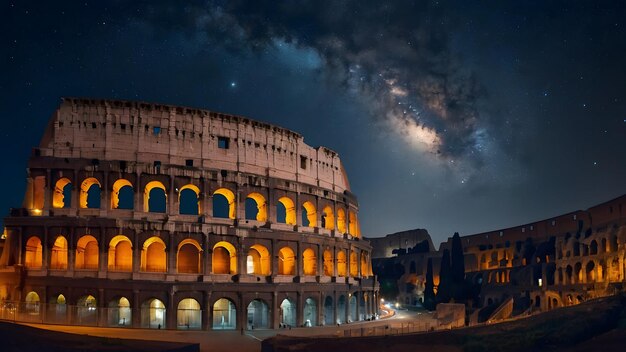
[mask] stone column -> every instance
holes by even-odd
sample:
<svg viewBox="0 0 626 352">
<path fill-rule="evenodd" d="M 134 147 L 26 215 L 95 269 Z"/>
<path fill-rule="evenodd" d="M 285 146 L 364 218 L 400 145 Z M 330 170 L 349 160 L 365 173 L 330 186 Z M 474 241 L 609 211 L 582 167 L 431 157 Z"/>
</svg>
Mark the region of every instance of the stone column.
<svg viewBox="0 0 626 352">
<path fill-rule="evenodd" d="M 206 331 L 210 329 L 212 318 L 212 310 L 210 306 L 210 303 L 211 291 L 204 291 L 203 293 L 203 297 L 202 308 L 203 306 L 202 315 L 202 330 Z"/>
<path fill-rule="evenodd" d="M 139 293 L 139 290 L 133 290 L 132 307 L 132 317 L 131 315 L 132 323 L 132 327 L 137 328 L 141 327 L 141 305 Z"/>
<path fill-rule="evenodd" d="M 169 292 L 167 305 L 166 318 L 166 329 L 177 329 L 177 308 L 175 304 L 175 288 L 171 285 Z"/>
<path fill-rule="evenodd" d="M 43 240 L 42 247 L 42 269 L 46 269 L 46 270 L 50 268 L 50 253 L 51 249 L 49 243 L 48 234 L 49 236 L 49 230 L 47 226 L 44 226 Z"/>
<path fill-rule="evenodd" d="M 141 268 L 141 259 L 142 245 L 139 241 L 139 235 L 135 233 L 133 236 L 132 241 L 133 246 L 132 247 L 132 272 L 135 273 L 139 273 Z"/>
<path fill-rule="evenodd" d="M 177 265 L 176 261 L 177 257 L 177 249 L 175 245 L 174 236 L 172 233 L 168 233 L 169 237 L 168 241 L 167 256 L 166 254 L 167 260 L 167 273 L 172 275 L 177 273 Z"/>
<path fill-rule="evenodd" d="M 133 192 L 134 190 L 134 201 L 133 208 L 135 212 L 144 212 L 144 194 L 145 190 L 141 186 L 141 175 L 139 171 L 137 171 L 136 174 L 136 183 L 135 181 Z"/>
<path fill-rule="evenodd" d="M 109 176 L 108 172 L 104 172 L 103 182 L 103 186 L 101 190 L 101 197 L 100 210 L 109 210 L 113 207 L 111 207 L 110 196 L 111 190 L 109 186 L 108 180 L 108 176 Z"/>
<path fill-rule="evenodd" d="M 178 197 L 179 193 L 175 191 L 174 182 L 174 177 L 169 177 L 170 180 L 169 185 L 169 189 L 167 193 L 168 200 L 167 203 L 167 208 L 165 213 L 171 215 L 177 215 L 179 214 L 178 201 Z"/>
<path fill-rule="evenodd" d="M 50 210 L 52 207 L 52 202 L 51 202 L 53 194 L 54 194 L 55 186 L 52 182 L 51 173 L 51 172 L 50 168 L 46 169 L 46 180 L 44 190 L 44 207 L 42 207 L 46 210 Z"/>
<path fill-rule="evenodd" d="M 324 307 L 325 300 L 325 296 L 323 292 L 319 292 L 318 296 L 319 298 L 317 306 L 317 325 L 320 326 L 325 324 L 325 305 Z"/>
<path fill-rule="evenodd" d="M 304 325 L 304 300 L 302 291 L 298 291 L 297 293 L 296 300 L 296 321 L 297 327 L 300 327 Z"/>
<path fill-rule="evenodd" d="M 280 308 L 278 304 L 278 295 L 276 291 L 272 292 L 272 300 L 269 314 L 268 314 L 271 319 L 271 325 L 270 327 L 275 329 L 278 328 L 280 322 L 280 318 L 279 311 L 280 313 Z"/>
</svg>

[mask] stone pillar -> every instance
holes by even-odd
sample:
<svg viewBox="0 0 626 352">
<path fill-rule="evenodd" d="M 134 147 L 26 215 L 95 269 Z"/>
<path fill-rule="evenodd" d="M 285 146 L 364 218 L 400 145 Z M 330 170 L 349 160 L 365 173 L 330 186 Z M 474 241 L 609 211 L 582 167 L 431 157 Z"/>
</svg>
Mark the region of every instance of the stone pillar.
<svg viewBox="0 0 626 352">
<path fill-rule="evenodd" d="M 317 266 L 316 275 L 319 276 L 323 276 L 324 272 L 323 257 L 323 252 L 324 250 L 322 246 L 320 245 L 316 245 L 317 247 Z"/>
<path fill-rule="evenodd" d="M 51 248 L 49 244 L 49 230 L 47 226 L 44 226 L 43 240 L 42 247 L 42 269 L 49 269 L 50 265 L 50 254 Z"/>
<path fill-rule="evenodd" d="M 177 249 L 175 245 L 174 236 L 172 233 L 168 233 L 168 237 L 169 237 L 167 242 L 168 244 L 167 253 L 166 258 L 167 256 L 167 273 L 170 274 L 176 274 L 177 272 L 177 265 L 176 261 L 177 257 Z"/>
<path fill-rule="evenodd" d="M 107 308 L 106 310 L 107 305 L 105 301 L 104 289 L 103 288 L 99 288 L 98 290 L 97 303 L 98 321 L 97 325 L 100 326 L 107 326 L 108 313 Z"/>
<path fill-rule="evenodd" d="M 52 208 L 52 202 L 51 202 L 55 187 L 55 186 L 52 182 L 51 173 L 51 172 L 50 168 L 46 169 L 46 180 L 44 190 L 44 210 L 48 210 Z"/>
<path fill-rule="evenodd" d="M 76 250 L 75 233 L 75 229 L 74 227 L 70 227 L 68 243 L 68 270 L 74 271 L 75 269 L 75 258 Z"/>
<path fill-rule="evenodd" d="M 203 249 L 201 253 L 202 257 L 202 263 L 201 274 L 206 275 L 210 274 L 212 269 L 212 264 L 211 257 L 212 251 L 209 247 L 208 236 L 208 234 L 203 234 L 202 243 L 201 245 Z"/>
<path fill-rule="evenodd" d="M 140 243 L 138 234 L 134 233 L 136 234 L 133 234 L 132 243 L 133 244 L 132 249 L 132 269 L 133 273 L 139 273 L 141 268 L 141 262 L 142 244 Z"/>
<path fill-rule="evenodd" d="M 133 191 L 134 191 L 134 201 L 133 208 L 135 212 L 144 212 L 144 194 L 145 190 L 141 186 L 141 175 L 139 171 L 137 171 L 136 174 L 136 180 Z"/>
<path fill-rule="evenodd" d="M 108 176 L 109 176 L 108 172 L 104 172 L 103 182 L 103 186 L 101 190 L 101 200 L 100 207 L 98 207 L 102 210 L 108 210 L 112 209 L 110 199 L 111 189 L 108 182 Z"/>
<path fill-rule="evenodd" d="M 78 203 L 79 198 L 78 195 L 80 194 L 81 190 L 81 183 L 78 179 L 78 171 L 74 169 L 73 175 L 71 197 L 71 205 L 72 213 L 75 214 L 80 207 L 79 202 Z"/>
<path fill-rule="evenodd" d="M 239 245 L 237 249 L 237 274 L 239 274 L 239 276 L 247 274 L 246 260 L 247 256 L 247 249 L 245 245 L 243 243 L 242 239 L 240 238 L 238 242 Z"/>
<path fill-rule="evenodd" d="M 355 293 L 356 305 L 356 317 L 355 321 L 357 321 L 361 320 L 360 317 L 361 311 L 360 304 L 363 297 L 362 298 L 363 292 L 361 291 L 357 291 L 359 292 Z"/>
<path fill-rule="evenodd" d="M 304 300 L 302 291 L 298 291 L 297 293 L 296 300 L 296 323 L 298 327 L 302 327 L 304 324 Z"/>
<path fill-rule="evenodd" d="M 276 291 L 275 291 L 273 292 L 272 293 L 272 300 L 270 308 L 269 316 L 271 319 L 271 325 L 270 327 L 275 329 L 278 328 L 280 321 L 280 309 L 278 301 L 278 295 Z"/>
<path fill-rule="evenodd" d="M 178 197 L 179 193 L 176 190 L 174 186 L 174 177 L 169 177 L 170 180 L 169 185 L 169 189 L 167 193 L 168 200 L 167 203 L 167 208 L 165 212 L 166 214 L 173 215 L 177 215 L 179 214 L 178 203 Z"/>
<path fill-rule="evenodd" d="M 212 310 L 210 306 L 211 291 L 204 291 L 203 293 L 203 297 L 202 308 L 203 306 L 202 315 L 202 330 L 206 331 L 210 329 L 212 318 Z"/>
<path fill-rule="evenodd" d="M 303 256 L 302 252 L 301 243 L 302 242 L 298 241 L 296 243 L 296 249 L 297 253 L 295 254 L 296 266 L 296 273 L 295 273 L 298 277 L 302 278 L 303 274 L 303 267 L 304 265 L 303 260 Z"/>
<path fill-rule="evenodd" d="M 324 307 L 325 299 L 325 295 L 323 292 L 319 292 L 318 297 L 319 297 L 317 307 L 317 326 L 321 326 L 325 324 L 325 305 Z"/>
<path fill-rule="evenodd" d="M 132 307 L 132 317 L 131 315 L 132 323 L 132 327 L 137 328 L 141 327 L 141 305 L 139 293 L 139 290 L 133 290 Z"/>
<path fill-rule="evenodd" d="M 337 277 L 338 276 L 338 272 L 337 267 L 338 267 L 337 254 L 337 248 L 333 246 L 333 277 Z"/>
<path fill-rule="evenodd" d="M 106 243 L 106 239 L 105 230 L 102 226 L 99 229 L 99 259 L 99 277 L 106 277 L 108 266 L 108 243 Z"/>
<path fill-rule="evenodd" d="M 337 292 L 335 291 L 334 290 L 332 295 L 333 299 L 333 325 L 337 323 L 338 315 L 339 317 L 338 308 L 339 304 L 338 306 Z"/>
<path fill-rule="evenodd" d="M 271 256 L 271 274 L 272 278 L 275 278 L 279 273 L 278 274 L 279 262 L 278 264 L 279 258 L 279 248 L 277 248 L 277 243 L 275 238 L 271 238 L 271 246 L 270 250 Z"/>
<path fill-rule="evenodd" d="M 166 329 L 177 329 L 177 308 L 175 304 L 175 288 L 172 286 L 169 291 L 167 306 L 166 317 Z"/>
</svg>

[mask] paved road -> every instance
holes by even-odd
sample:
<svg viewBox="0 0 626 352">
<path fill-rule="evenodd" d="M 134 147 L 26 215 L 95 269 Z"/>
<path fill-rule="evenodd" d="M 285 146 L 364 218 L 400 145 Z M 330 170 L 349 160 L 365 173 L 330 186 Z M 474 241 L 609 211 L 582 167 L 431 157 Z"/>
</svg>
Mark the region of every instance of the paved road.
<svg viewBox="0 0 626 352">
<path fill-rule="evenodd" d="M 394 326 L 429 318 L 428 314 L 399 310 L 394 316 L 370 322 L 360 322 L 336 326 L 284 329 L 270 329 L 246 331 L 243 337 L 239 331 L 188 331 L 140 329 L 107 328 L 38 324 L 24 324 L 39 328 L 69 333 L 116 338 L 194 343 L 199 343 L 201 352 L 218 351 L 259 352 L 261 348 L 261 340 L 279 334 L 298 336 L 314 336 L 327 335 L 343 336 L 346 329 L 359 329 L 363 327 L 369 327 L 389 325 Z"/>
</svg>

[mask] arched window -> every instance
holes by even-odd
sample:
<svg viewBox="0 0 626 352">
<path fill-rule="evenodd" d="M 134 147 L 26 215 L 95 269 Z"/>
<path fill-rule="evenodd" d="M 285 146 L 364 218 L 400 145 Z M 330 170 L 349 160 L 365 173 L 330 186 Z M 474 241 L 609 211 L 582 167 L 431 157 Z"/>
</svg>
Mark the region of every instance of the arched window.
<svg viewBox="0 0 626 352">
<path fill-rule="evenodd" d="M 270 275 L 271 267 L 271 262 L 268 249 L 263 246 L 258 244 L 254 244 L 250 249 L 247 256 L 247 273 L 257 275 Z"/>
<path fill-rule="evenodd" d="M 160 300 L 154 298 L 144 302 L 141 307 L 141 327 L 146 328 L 157 329 L 161 329 L 166 327 L 165 323 L 166 321 L 166 309 L 164 303 Z"/>
<path fill-rule="evenodd" d="M 122 235 L 118 235 L 111 239 L 109 244 L 108 259 L 108 270 L 113 271 L 132 271 L 132 259 L 133 261 L 132 245 L 131 241 L 126 236 Z"/>
<path fill-rule="evenodd" d="M 368 277 L 370 274 L 368 269 L 369 265 L 368 254 L 365 252 L 361 252 L 361 264 L 360 262 L 361 276 L 364 277 Z M 415 265 L 413 261 L 411 265 Z"/>
<path fill-rule="evenodd" d="M 65 178 L 61 178 L 56 182 L 53 197 L 53 208 L 71 208 L 71 200 L 72 184 L 69 179 Z"/>
<path fill-rule="evenodd" d="M 80 191 L 79 202 L 80 208 L 100 208 L 101 192 L 101 185 L 96 178 L 91 177 L 86 179 L 82 182 Z"/>
<path fill-rule="evenodd" d="M 167 206 L 167 195 L 165 186 L 161 182 L 157 181 L 150 181 L 146 186 L 144 190 L 144 212 L 151 212 L 162 213 L 166 212 Z"/>
<path fill-rule="evenodd" d="M 360 237 L 360 233 L 357 216 L 355 212 L 351 211 L 349 211 L 349 232 L 352 236 L 356 237 Z"/>
<path fill-rule="evenodd" d="M 185 215 L 197 215 L 201 214 L 200 190 L 196 185 L 188 184 L 180 188 L 179 193 L 179 213 Z"/>
<path fill-rule="evenodd" d="M 235 219 L 236 215 L 236 211 L 235 196 L 233 192 L 225 188 L 218 188 L 213 194 L 213 218 L 224 218 Z"/>
<path fill-rule="evenodd" d="M 316 301 L 310 297 L 305 300 L 303 312 L 304 322 L 304 327 L 311 327 L 317 325 L 317 308 Z"/>
<path fill-rule="evenodd" d="M 25 310 L 27 314 L 32 315 L 39 315 L 40 307 L 40 300 L 39 296 L 36 292 L 32 291 L 26 295 L 25 300 Z"/>
<path fill-rule="evenodd" d="M 329 250 L 325 250 L 323 254 L 324 275 L 327 276 L 333 276 L 334 269 L 333 256 L 332 252 Z"/>
<path fill-rule="evenodd" d="M 98 244 L 97 240 L 93 236 L 89 235 L 83 235 L 78 241 L 76 249 L 75 265 L 75 269 L 97 270 L 99 261 Z"/>
<path fill-rule="evenodd" d="M 230 300 L 226 298 L 221 298 L 215 302 L 213 306 L 213 321 L 212 328 L 215 330 L 236 329 L 236 316 L 237 318 L 236 308 L 235 304 Z"/>
<path fill-rule="evenodd" d="M 303 203 L 302 208 L 302 226 L 309 227 L 316 227 L 317 225 L 317 216 L 315 207 L 312 202 L 308 201 L 307 201 Z"/>
<path fill-rule="evenodd" d="M 55 240 L 51 251 L 50 266 L 51 269 L 62 270 L 66 270 L 68 265 L 68 245 L 67 241 L 64 236 L 59 235 Z"/>
<path fill-rule="evenodd" d="M 248 325 L 248 329 L 263 328 L 269 328 L 269 312 L 268 305 L 264 301 L 259 299 L 255 299 L 248 304 L 247 311 Z"/>
<path fill-rule="evenodd" d="M 355 251 L 351 251 L 350 256 L 350 276 L 355 277 L 359 276 L 358 275 L 358 262 L 357 255 Z"/>
<path fill-rule="evenodd" d="M 95 297 L 91 295 L 83 296 L 77 301 L 76 311 L 77 319 L 80 325 L 96 325 L 98 316 L 97 303 Z"/>
<path fill-rule="evenodd" d="M 286 297 L 282 302 L 280 306 L 280 322 L 285 325 L 291 327 L 297 327 L 296 316 L 296 303 L 290 299 Z"/>
<path fill-rule="evenodd" d="M 598 245 L 596 240 L 592 240 L 590 244 L 590 255 L 594 255 L 598 254 Z"/>
<path fill-rule="evenodd" d="M 151 237 L 144 242 L 141 254 L 141 270 L 149 272 L 166 272 L 167 268 L 166 251 L 165 253 L 166 246 L 162 239 L 158 237 Z"/>
<path fill-rule="evenodd" d="M 324 312 L 324 318 L 323 320 L 325 325 L 332 325 L 336 324 L 336 321 L 334 321 L 334 307 L 333 298 L 330 296 L 326 296 L 324 300 L 324 307 L 323 305 Z"/>
<path fill-rule="evenodd" d="M 124 297 L 110 301 L 108 305 L 108 326 L 116 326 L 127 327 L 131 326 L 132 322 L 130 303 L 128 299 Z"/>
<path fill-rule="evenodd" d="M 295 275 L 295 255 L 292 249 L 288 247 L 284 247 L 279 250 L 278 271 L 278 275 Z"/>
<path fill-rule="evenodd" d="M 133 186 L 128 180 L 124 179 L 118 179 L 113 185 L 111 196 L 111 209 L 134 209 L 134 191 Z"/>
<path fill-rule="evenodd" d="M 337 229 L 341 234 L 345 234 L 346 232 L 346 216 L 345 212 L 342 208 L 338 208 L 337 211 Z"/>
<path fill-rule="evenodd" d="M 315 253 L 311 248 L 308 248 L 304 250 L 303 255 L 303 271 L 304 275 L 313 276 L 317 275 L 317 259 Z"/>
<path fill-rule="evenodd" d="M 37 236 L 33 236 L 28 239 L 26 244 L 25 263 L 26 268 L 33 269 L 40 269 L 42 266 L 42 247 L 41 240 Z"/>
<path fill-rule="evenodd" d="M 185 298 L 179 302 L 178 306 L 177 315 L 177 329 L 201 329 L 202 326 L 201 309 L 200 305 L 198 301 L 192 298 Z"/>
<path fill-rule="evenodd" d="M 296 225 L 296 217 L 295 204 L 290 198 L 286 197 L 282 197 L 278 199 L 277 208 L 277 223 L 284 223 L 290 225 Z"/>
<path fill-rule="evenodd" d="M 326 206 L 323 210 L 322 218 L 322 227 L 328 230 L 334 230 L 335 227 L 334 218 L 333 212 L 331 207 L 330 206 Z"/>
<path fill-rule="evenodd" d="M 228 242 L 222 241 L 215 244 L 213 248 L 212 261 L 212 268 L 214 274 L 229 274 L 233 275 L 237 273 L 237 260 L 235 247 Z"/>
<path fill-rule="evenodd" d="M 339 250 L 337 253 L 337 275 L 340 277 L 346 277 L 347 275 L 347 270 L 346 255 L 344 250 Z"/>
<path fill-rule="evenodd" d="M 177 269 L 178 273 L 200 273 L 200 268 L 201 247 L 198 242 L 192 239 L 185 239 L 180 243 L 178 247 L 177 262 Z"/>
<path fill-rule="evenodd" d="M 254 220 L 262 222 L 267 222 L 267 208 L 266 201 L 264 196 L 258 193 L 252 193 L 247 196 L 246 201 L 245 218 L 248 220 Z"/>
</svg>

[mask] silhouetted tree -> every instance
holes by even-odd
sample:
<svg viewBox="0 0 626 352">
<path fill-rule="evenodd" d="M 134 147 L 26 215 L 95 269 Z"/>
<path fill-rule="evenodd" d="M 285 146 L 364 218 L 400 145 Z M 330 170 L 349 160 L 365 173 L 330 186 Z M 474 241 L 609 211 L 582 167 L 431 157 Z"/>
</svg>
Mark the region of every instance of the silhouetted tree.
<svg viewBox="0 0 626 352">
<path fill-rule="evenodd" d="M 432 262 L 432 258 L 429 258 L 427 264 L 426 279 L 425 283 L 424 298 L 424 307 L 431 311 L 435 309 L 435 303 L 436 303 L 435 299 L 434 286 L 433 273 Z"/>
<path fill-rule="evenodd" d="M 446 303 L 450 302 L 453 287 L 451 277 L 450 257 L 450 253 L 448 249 L 444 249 L 441 261 L 440 270 L 439 284 L 436 299 L 437 297 L 437 303 Z"/>
<path fill-rule="evenodd" d="M 455 302 L 464 302 L 467 297 L 466 291 L 464 257 L 461 240 L 458 231 L 452 236 L 451 261 L 451 296 L 454 298 Z"/>
</svg>

